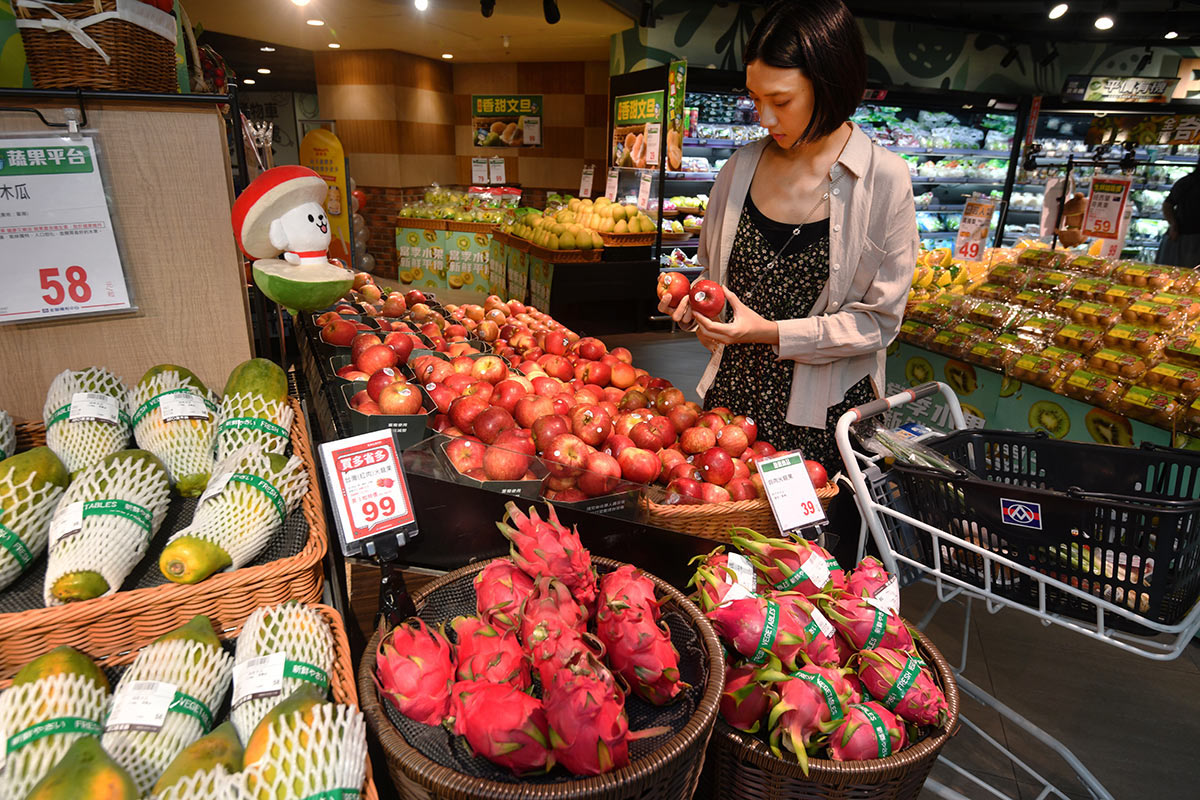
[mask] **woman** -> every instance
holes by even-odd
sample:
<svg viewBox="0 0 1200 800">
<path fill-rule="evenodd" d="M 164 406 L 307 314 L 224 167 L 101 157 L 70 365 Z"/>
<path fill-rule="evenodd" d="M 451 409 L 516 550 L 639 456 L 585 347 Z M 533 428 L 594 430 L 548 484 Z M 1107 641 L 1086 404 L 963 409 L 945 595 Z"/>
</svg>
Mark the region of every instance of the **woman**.
<svg viewBox="0 0 1200 800">
<path fill-rule="evenodd" d="M 885 349 L 898 332 L 916 259 L 918 239 L 909 169 L 899 157 L 873 144 L 859 128 L 848 121 L 864 94 L 866 75 L 865 53 L 857 25 L 841 0 L 782 0 L 769 8 L 745 48 L 746 86 L 769 136 L 738 151 L 722 169 L 713 188 L 697 255 L 709 278 L 723 285 L 727 299 L 726 322 L 691 314 L 686 298 L 671 314 L 680 325 L 693 328 L 712 355 L 698 388 L 707 408 L 723 406 L 756 419 L 760 436 L 782 450 L 800 449 L 832 473 L 841 464 L 833 437 L 834 424 L 843 411 L 875 398 L 883 382 Z"/>
</svg>

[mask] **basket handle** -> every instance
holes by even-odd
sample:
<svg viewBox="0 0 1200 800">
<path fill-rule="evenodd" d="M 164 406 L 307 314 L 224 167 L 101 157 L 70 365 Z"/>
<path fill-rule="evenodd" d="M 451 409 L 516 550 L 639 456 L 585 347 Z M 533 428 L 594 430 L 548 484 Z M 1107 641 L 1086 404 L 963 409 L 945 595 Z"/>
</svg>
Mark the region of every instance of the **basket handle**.
<svg viewBox="0 0 1200 800">
<path fill-rule="evenodd" d="M 192 24 L 181 1 L 177 6 L 181 15 L 181 21 L 189 52 L 191 56 L 194 73 L 191 77 L 193 91 L 200 93 L 212 93 L 212 88 L 205 78 L 197 42 Z"/>
<path fill-rule="evenodd" d="M 879 398 L 854 408 L 850 413 L 855 414 L 857 422 L 882 414 L 891 409 L 939 393 L 942 389 L 942 384 L 934 380 L 885 398 Z"/>
</svg>

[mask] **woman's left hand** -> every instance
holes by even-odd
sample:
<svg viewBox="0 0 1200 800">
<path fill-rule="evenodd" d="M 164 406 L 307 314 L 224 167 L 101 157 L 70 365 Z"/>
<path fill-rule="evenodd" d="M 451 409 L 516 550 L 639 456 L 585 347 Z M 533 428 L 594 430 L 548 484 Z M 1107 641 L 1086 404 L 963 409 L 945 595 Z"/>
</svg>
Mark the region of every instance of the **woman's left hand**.
<svg viewBox="0 0 1200 800">
<path fill-rule="evenodd" d="M 777 345 L 779 341 L 779 330 L 776 322 L 765 319 L 742 303 L 730 289 L 724 288 L 726 303 L 731 315 L 731 322 L 723 323 L 693 312 L 694 318 L 705 338 L 721 344 L 742 344 L 757 343 Z"/>
</svg>

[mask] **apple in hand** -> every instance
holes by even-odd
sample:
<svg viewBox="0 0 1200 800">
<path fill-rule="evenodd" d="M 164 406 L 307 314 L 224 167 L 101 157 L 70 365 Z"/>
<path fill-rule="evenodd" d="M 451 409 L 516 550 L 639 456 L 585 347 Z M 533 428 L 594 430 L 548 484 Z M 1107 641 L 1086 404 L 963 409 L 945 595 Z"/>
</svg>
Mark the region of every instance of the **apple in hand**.
<svg viewBox="0 0 1200 800">
<path fill-rule="evenodd" d="M 660 275 L 657 285 L 657 294 L 660 300 L 667 299 L 669 308 L 676 308 L 684 297 L 688 295 L 691 287 L 687 278 L 681 273 L 672 271 Z"/>
<path fill-rule="evenodd" d="M 725 302 L 725 294 L 720 285 L 708 279 L 698 280 L 691 288 L 690 297 L 690 309 L 694 312 L 709 318 L 716 318 L 724 308 Z"/>
<path fill-rule="evenodd" d="M 621 477 L 622 472 L 617 459 L 603 452 L 588 453 L 584 470 L 578 478 L 578 487 L 586 496 L 595 497 L 611 494 L 615 489 Z"/>
<path fill-rule="evenodd" d="M 412 415 L 420 413 L 422 409 L 422 396 L 417 386 L 404 382 L 398 381 L 386 385 L 381 391 L 377 402 L 383 413 L 390 415 Z"/>
</svg>

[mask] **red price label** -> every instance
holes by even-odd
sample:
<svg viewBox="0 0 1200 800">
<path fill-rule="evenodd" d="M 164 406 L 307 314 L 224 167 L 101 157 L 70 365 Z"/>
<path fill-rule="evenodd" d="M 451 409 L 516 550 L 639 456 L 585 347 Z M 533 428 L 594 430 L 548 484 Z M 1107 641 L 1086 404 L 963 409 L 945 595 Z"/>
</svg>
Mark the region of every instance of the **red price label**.
<svg viewBox="0 0 1200 800">
<path fill-rule="evenodd" d="M 361 513 L 364 519 L 368 522 L 374 522 L 381 518 L 389 518 L 395 514 L 396 508 L 395 501 L 389 497 L 383 497 L 377 502 L 373 500 L 367 500 L 361 504 Z"/>
<path fill-rule="evenodd" d="M 63 282 L 59 278 L 60 272 L 59 268 L 44 268 L 39 270 L 40 287 L 48 291 L 47 295 L 43 293 L 42 298 L 48 305 L 55 306 L 61 305 L 68 296 L 76 303 L 86 303 L 92 298 L 92 290 L 88 283 L 87 271 L 82 266 L 74 265 L 66 268 L 64 275 L 66 282 L 65 290 Z"/>
<path fill-rule="evenodd" d="M 398 451 L 389 429 L 360 435 L 322 445 L 320 449 L 344 551 L 353 552 L 357 542 L 385 532 L 399 529 L 416 522 Z"/>
<path fill-rule="evenodd" d="M 964 244 L 960 249 L 960 256 L 969 259 L 977 259 L 980 253 L 980 243 L 972 241 Z"/>
</svg>

